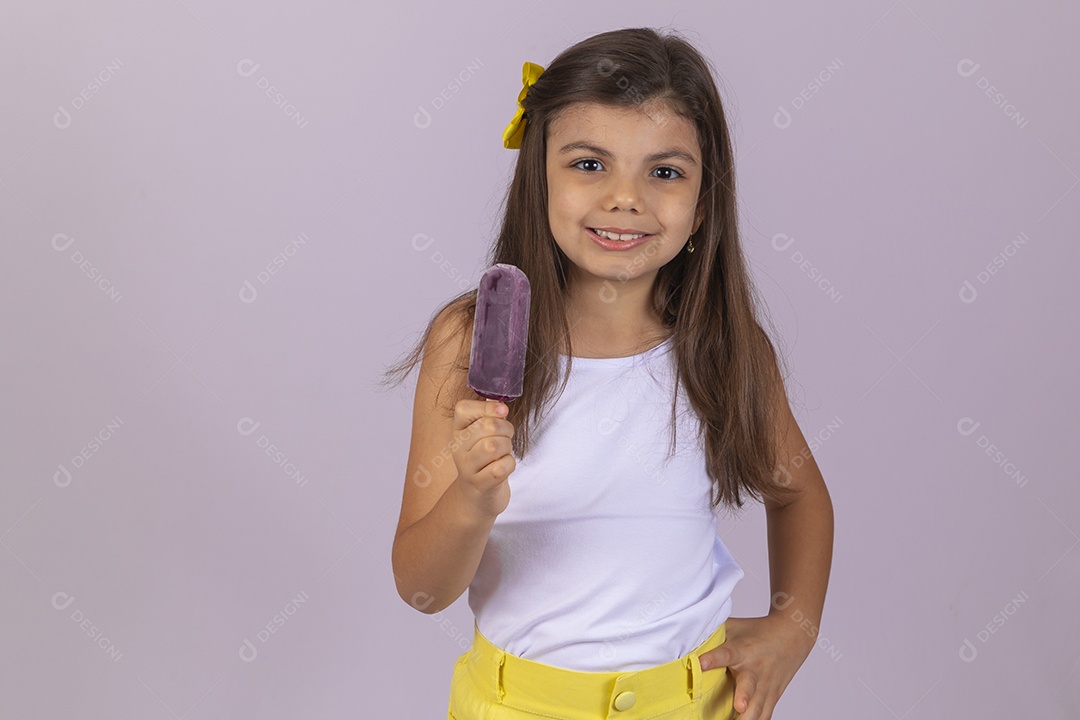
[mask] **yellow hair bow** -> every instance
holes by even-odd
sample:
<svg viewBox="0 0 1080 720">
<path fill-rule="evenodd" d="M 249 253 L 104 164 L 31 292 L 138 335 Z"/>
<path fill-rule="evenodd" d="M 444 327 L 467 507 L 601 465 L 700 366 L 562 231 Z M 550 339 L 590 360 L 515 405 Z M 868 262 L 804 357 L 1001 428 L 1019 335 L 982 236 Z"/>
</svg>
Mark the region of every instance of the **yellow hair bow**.
<svg viewBox="0 0 1080 720">
<path fill-rule="evenodd" d="M 518 96 L 518 108 L 513 118 L 503 133 L 504 147 L 512 149 L 520 148 L 526 120 L 522 103 L 526 96 L 529 88 L 533 85 L 544 71 L 542 66 L 529 62 L 525 62 L 522 71 L 522 77 L 523 87 Z"/>
</svg>

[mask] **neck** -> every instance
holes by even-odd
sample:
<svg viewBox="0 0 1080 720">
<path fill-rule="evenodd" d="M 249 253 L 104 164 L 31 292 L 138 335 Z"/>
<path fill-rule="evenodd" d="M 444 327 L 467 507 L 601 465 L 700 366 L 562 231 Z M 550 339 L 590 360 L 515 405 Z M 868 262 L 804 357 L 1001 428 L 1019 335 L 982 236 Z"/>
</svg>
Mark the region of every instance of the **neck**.
<svg viewBox="0 0 1080 720">
<path fill-rule="evenodd" d="M 656 272 L 628 280 L 608 279 L 593 276 L 573 278 L 568 288 L 567 311 L 572 343 L 576 354 L 580 351 L 592 351 L 599 356 L 632 354 L 655 345 L 670 333 L 662 325 L 661 319 L 652 310 L 652 290 Z"/>
</svg>

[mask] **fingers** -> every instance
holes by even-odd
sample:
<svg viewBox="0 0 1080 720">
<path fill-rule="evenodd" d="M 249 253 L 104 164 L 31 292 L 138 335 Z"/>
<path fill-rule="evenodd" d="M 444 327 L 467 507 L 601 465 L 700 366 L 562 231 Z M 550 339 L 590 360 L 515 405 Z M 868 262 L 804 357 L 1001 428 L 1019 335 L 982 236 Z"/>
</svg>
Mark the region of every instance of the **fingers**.
<svg viewBox="0 0 1080 720">
<path fill-rule="evenodd" d="M 746 705 L 747 709 L 744 711 L 739 711 L 740 704 L 737 695 L 734 707 L 738 713 L 739 720 L 771 720 L 778 698 L 773 698 L 767 697 L 762 693 L 756 693 L 749 701 Z"/>
<path fill-rule="evenodd" d="M 455 460 L 460 471 L 484 479 L 489 482 L 505 478 L 513 468 L 507 468 L 508 461 L 513 462 L 511 440 L 503 435 L 490 436 L 474 432 L 471 439 L 466 439 L 462 444 L 462 452 Z"/>
<path fill-rule="evenodd" d="M 759 634 L 759 629 L 767 627 L 762 619 L 729 617 L 725 642 L 700 656 L 702 669 L 727 667 L 734 685 L 732 689 L 732 707 L 740 720 L 771 720 L 777 702 L 794 671 L 778 665 L 778 661 L 783 657 L 782 648 L 774 642 L 760 642 L 769 639 L 769 631 Z"/>
<path fill-rule="evenodd" d="M 504 417 L 509 409 L 504 403 L 490 400 L 459 400 L 454 406 L 454 430 L 452 444 L 454 460 L 459 472 L 469 477 L 484 477 L 487 483 L 504 479 L 516 466 L 512 454 L 513 448 L 511 440 L 515 431 L 514 425 Z"/>
<path fill-rule="evenodd" d="M 736 672 L 733 676 L 736 683 L 733 702 L 733 708 L 738 714 L 739 720 L 771 720 L 779 695 L 771 691 L 768 685 L 759 685 L 757 677 L 744 670 L 740 673 Z"/>
<path fill-rule="evenodd" d="M 464 430 L 477 420 L 484 417 L 499 418 L 506 417 L 509 408 L 503 403 L 489 400 L 460 400 L 455 404 L 454 423 L 454 430 L 459 431 Z"/>
<path fill-rule="evenodd" d="M 508 409 L 505 403 L 488 398 L 484 400 L 485 406 L 485 413 L 489 413 L 498 416 L 504 416 L 508 414 Z"/>
<path fill-rule="evenodd" d="M 760 720 L 760 705 L 755 703 L 753 715 L 750 710 L 751 701 L 754 697 L 756 686 L 756 679 L 752 676 L 746 673 L 742 673 L 736 680 L 734 699 L 733 705 L 735 710 L 740 713 L 742 720 Z"/>
<path fill-rule="evenodd" d="M 721 645 L 700 655 L 699 662 L 702 671 L 719 668 L 729 667 L 737 663 L 737 654 L 733 647 L 726 644 Z"/>
<path fill-rule="evenodd" d="M 479 401 L 460 400 L 455 404 L 454 431 L 465 450 L 469 451 L 479 440 L 487 437 L 498 436 L 509 438 L 513 436 L 515 429 L 512 423 L 505 419 L 508 409 L 505 404 L 489 400 Z"/>
<path fill-rule="evenodd" d="M 481 468 L 480 473 L 486 472 L 489 473 L 492 479 L 497 480 L 508 477 L 516 468 L 516 461 L 510 453 L 511 451 L 509 441 L 505 441 L 507 448 L 506 452 L 496 460 Z"/>
<path fill-rule="evenodd" d="M 756 697 L 758 683 L 756 677 L 747 670 L 741 670 L 731 667 L 739 665 L 739 652 L 733 647 L 725 643 L 699 656 L 699 663 L 702 671 L 729 668 L 731 681 L 735 683 L 733 706 L 738 713 L 740 720 L 770 720 L 772 705 L 766 705 L 761 697 Z"/>
</svg>

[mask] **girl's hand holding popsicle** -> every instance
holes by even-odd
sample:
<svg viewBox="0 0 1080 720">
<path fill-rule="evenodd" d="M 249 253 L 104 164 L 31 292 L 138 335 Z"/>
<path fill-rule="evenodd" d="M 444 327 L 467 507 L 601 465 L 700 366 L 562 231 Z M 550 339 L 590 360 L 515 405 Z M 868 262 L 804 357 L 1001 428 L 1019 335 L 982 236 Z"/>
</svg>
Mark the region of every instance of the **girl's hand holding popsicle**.
<svg viewBox="0 0 1080 720">
<path fill-rule="evenodd" d="M 479 280 L 467 385 L 486 400 L 462 400 L 455 404 L 454 431 L 459 440 L 455 445 L 453 455 L 463 493 L 484 518 L 493 518 L 505 510 L 511 498 L 508 477 L 517 466 L 512 454 L 513 424 L 506 419 L 510 409 L 503 402 L 521 397 L 524 377 L 531 291 L 528 279 L 517 266 L 499 263 L 489 268 Z"/>
</svg>

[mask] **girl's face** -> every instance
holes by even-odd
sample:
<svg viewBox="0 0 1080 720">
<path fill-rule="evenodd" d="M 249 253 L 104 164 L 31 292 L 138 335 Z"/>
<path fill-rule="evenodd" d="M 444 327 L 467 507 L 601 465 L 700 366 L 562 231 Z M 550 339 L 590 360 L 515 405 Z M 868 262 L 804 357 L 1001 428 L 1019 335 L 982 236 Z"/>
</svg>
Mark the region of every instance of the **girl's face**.
<svg viewBox="0 0 1080 720">
<path fill-rule="evenodd" d="M 701 154 L 695 126 L 660 103 L 644 108 L 625 108 L 589 103 L 570 105 L 550 124 L 546 153 L 549 225 L 558 246 L 572 262 L 571 272 L 575 280 L 642 281 L 651 285 L 657 270 L 683 251 L 692 232 L 700 226 L 704 212 L 696 207 L 702 180 Z M 641 242 L 632 239 L 625 248 L 609 249 L 601 245 L 593 232 L 597 229 L 649 236 Z"/>
</svg>

